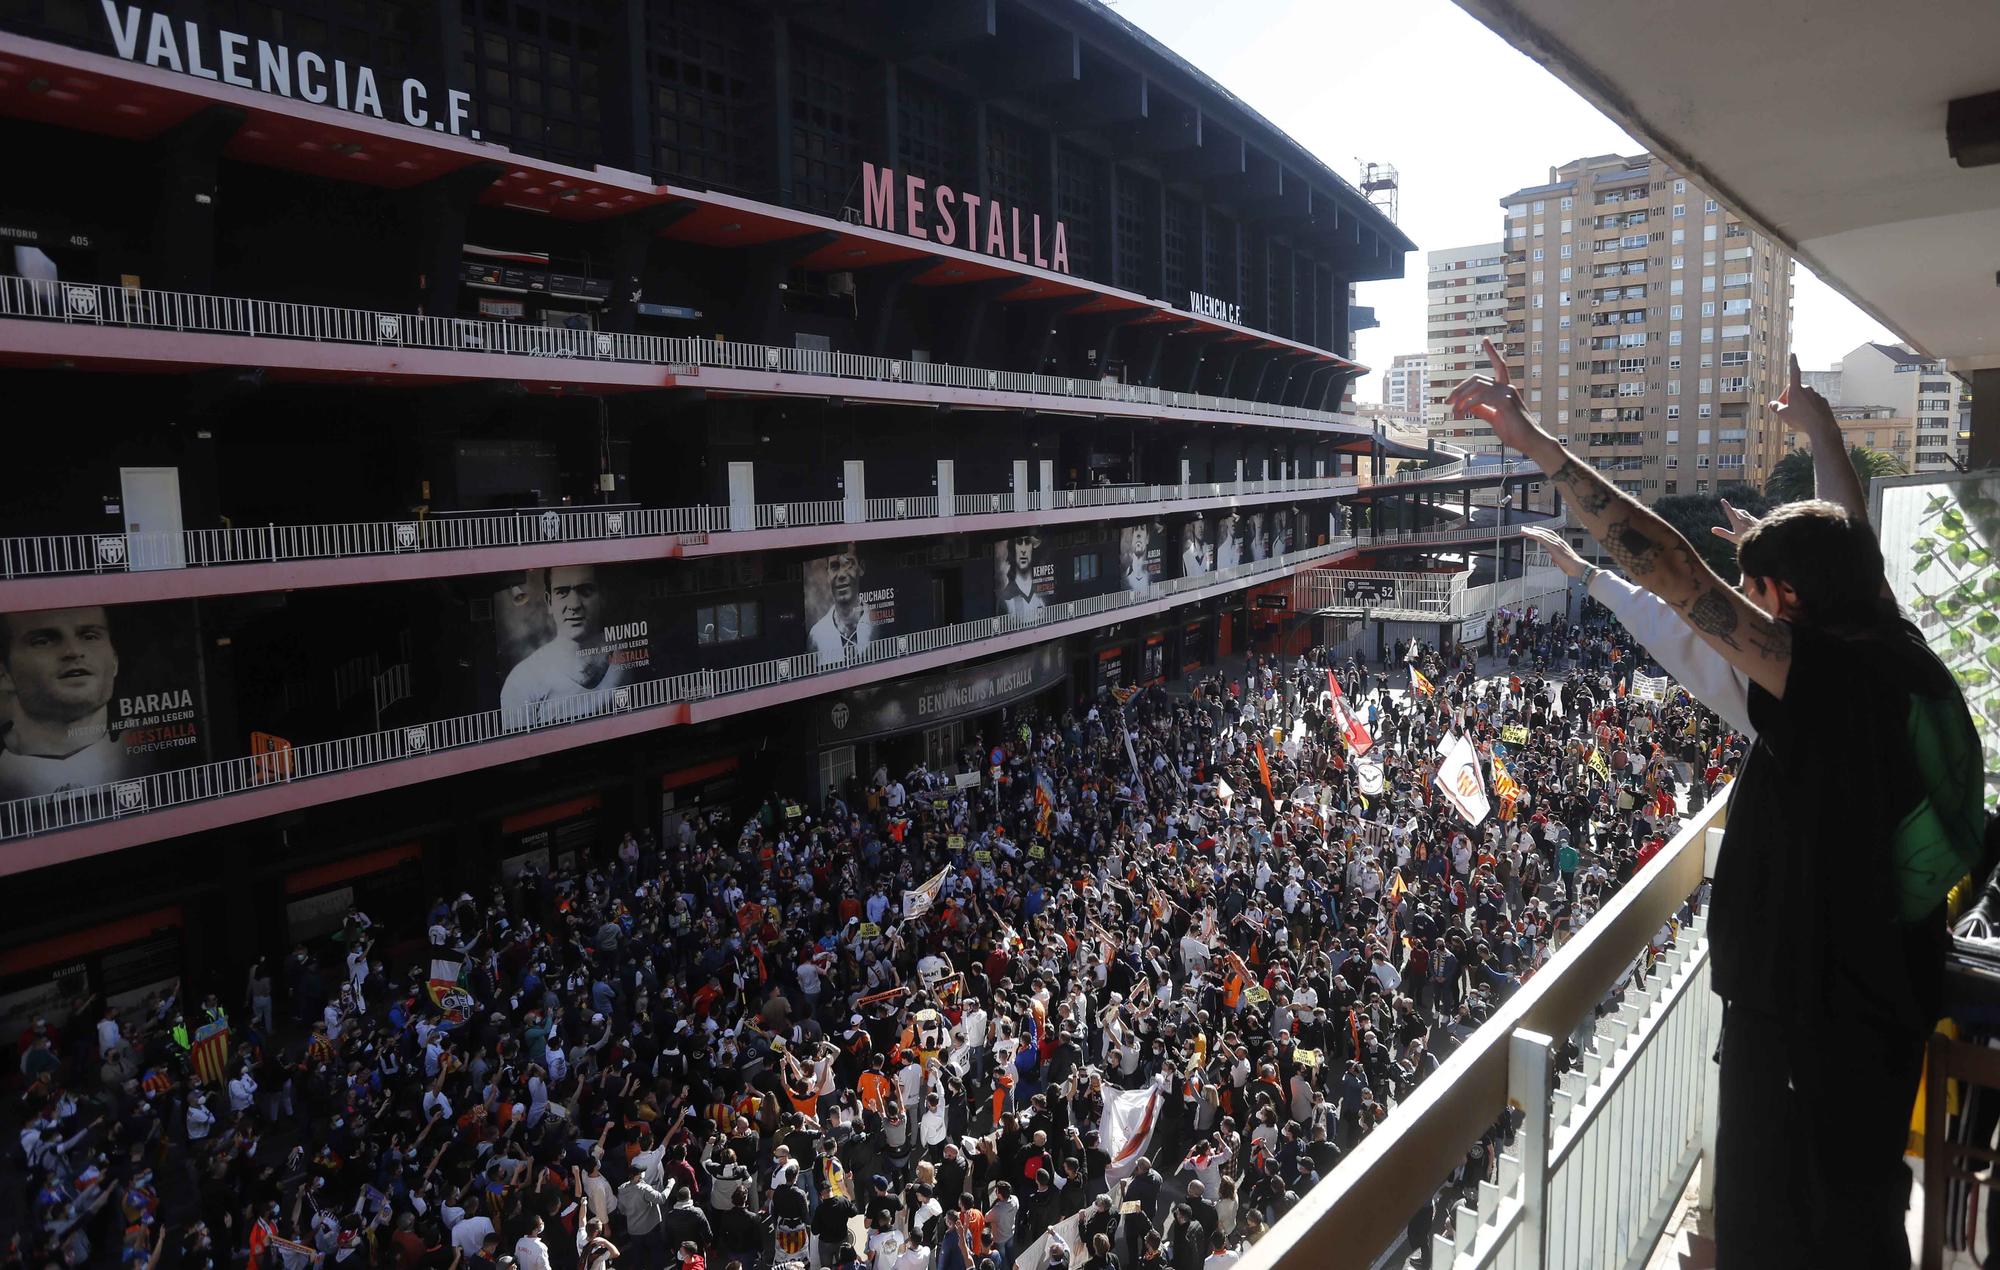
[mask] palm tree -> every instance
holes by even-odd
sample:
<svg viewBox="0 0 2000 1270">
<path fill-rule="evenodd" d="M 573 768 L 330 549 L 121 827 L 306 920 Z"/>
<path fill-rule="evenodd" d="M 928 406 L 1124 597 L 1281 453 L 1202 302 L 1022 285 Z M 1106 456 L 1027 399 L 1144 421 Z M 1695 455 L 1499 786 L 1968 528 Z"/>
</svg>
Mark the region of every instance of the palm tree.
<svg viewBox="0 0 2000 1270">
<path fill-rule="evenodd" d="M 1763 492 L 1774 505 L 1810 499 L 1816 495 L 1811 450 L 1802 448 L 1787 454 L 1772 467 Z M 1907 474 L 1907 465 L 1893 455 L 1854 444 L 1849 451 L 1850 460 L 1864 489 L 1874 477 Z"/>
</svg>

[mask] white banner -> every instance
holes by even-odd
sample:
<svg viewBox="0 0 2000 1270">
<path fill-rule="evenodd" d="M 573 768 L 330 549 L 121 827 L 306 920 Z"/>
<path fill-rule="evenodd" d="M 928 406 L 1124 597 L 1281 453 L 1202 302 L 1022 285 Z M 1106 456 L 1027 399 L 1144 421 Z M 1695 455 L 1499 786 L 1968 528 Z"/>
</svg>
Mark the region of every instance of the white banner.
<svg viewBox="0 0 2000 1270">
<path fill-rule="evenodd" d="M 1468 737 L 1460 734 L 1445 752 L 1433 782 L 1469 825 L 1476 827 L 1490 814 L 1490 803 L 1484 787 L 1478 756 Z"/>
<path fill-rule="evenodd" d="M 1629 694 L 1634 699 L 1663 702 L 1668 701 L 1672 683 L 1668 675 L 1650 676 L 1634 673 Z"/>
<path fill-rule="evenodd" d="M 933 907 L 952 868 L 948 865 L 937 874 L 917 888 L 903 891 L 902 902 L 904 920 L 911 920 L 921 916 Z"/>
<path fill-rule="evenodd" d="M 1121 1182 L 1133 1172 L 1139 1159 L 1144 1155 L 1156 1124 L 1162 1102 L 1162 1086 L 1156 1081 L 1142 1090 L 1120 1090 L 1107 1083 L 1103 1088 L 1103 1108 L 1099 1128 L 1100 1145 L 1110 1159 L 1105 1170 L 1105 1183 Z"/>
</svg>

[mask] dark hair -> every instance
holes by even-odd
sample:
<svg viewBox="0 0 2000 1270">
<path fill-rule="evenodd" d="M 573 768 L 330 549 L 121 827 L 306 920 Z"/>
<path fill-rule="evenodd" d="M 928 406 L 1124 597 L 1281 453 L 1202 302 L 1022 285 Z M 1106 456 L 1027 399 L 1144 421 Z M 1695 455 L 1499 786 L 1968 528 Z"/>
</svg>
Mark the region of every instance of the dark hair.
<svg viewBox="0 0 2000 1270">
<path fill-rule="evenodd" d="M 1845 508 L 1824 500 L 1807 500 L 1781 506 L 1744 532 L 1738 543 L 1738 560 L 1744 578 L 1761 577 L 1788 584 L 1797 592 L 1802 620 L 1815 627 L 1874 625 L 1895 608 L 1883 595 L 1884 565 L 1880 547 L 1869 524 L 1851 516 Z"/>
</svg>

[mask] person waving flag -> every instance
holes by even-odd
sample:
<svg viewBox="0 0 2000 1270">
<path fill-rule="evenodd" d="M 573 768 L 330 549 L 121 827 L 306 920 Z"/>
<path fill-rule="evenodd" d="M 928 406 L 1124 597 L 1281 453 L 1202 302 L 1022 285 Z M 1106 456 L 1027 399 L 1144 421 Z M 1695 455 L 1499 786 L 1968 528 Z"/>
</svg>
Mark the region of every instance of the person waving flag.
<svg viewBox="0 0 2000 1270">
<path fill-rule="evenodd" d="M 1431 696 L 1435 694 L 1435 688 L 1433 684 L 1418 668 L 1413 661 L 1409 667 L 1412 690 L 1424 696 Z"/>
</svg>

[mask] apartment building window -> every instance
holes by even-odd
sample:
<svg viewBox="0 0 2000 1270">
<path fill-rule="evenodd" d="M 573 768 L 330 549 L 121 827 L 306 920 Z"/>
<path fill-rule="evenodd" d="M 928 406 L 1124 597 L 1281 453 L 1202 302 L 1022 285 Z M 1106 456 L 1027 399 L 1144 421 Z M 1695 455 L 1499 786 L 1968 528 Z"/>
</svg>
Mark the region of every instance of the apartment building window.
<svg viewBox="0 0 2000 1270">
<path fill-rule="evenodd" d="M 1543 341 L 1539 340 L 1531 341 L 1530 350 L 1531 353 L 1537 355 L 1541 354 L 1543 350 Z"/>
<path fill-rule="evenodd" d="M 1672 217 L 1675 219 L 1681 219 L 1685 217 L 1686 213 L 1686 204 L 1673 204 L 1672 211 Z"/>
<path fill-rule="evenodd" d="M 1712 379 L 1709 377 L 1701 377 L 1698 381 L 1698 392 L 1703 395 L 1709 395 L 1712 391 Z M 1708 435 L 1704 432 L 1702 438 L 1705 441 Z"/>
<path fill-rule="evenodd" d="M 1703 262 L 1704 268 L 1711 269 L 1715 267 L 1717 262 L 1716 253 L 1712 251 L 1705 251 L 1703 254 Z"/>
<path fill-rule="evenodd" d="M 1674 181 L 1673 188 L 1673 192 L 1677 195 L 1685 194 L 1687 186 L 1685 179 Z"/>
<path fill-rule="evenodd" d="M 1558 423 L 1567 423 L 1570 413 L 1566 410 L 1558 410 Z M 1567 438 L 1562 438 L 1565 442 Z"/>
<path fill-rule="evenodd" d="M 1559 291 L 1558 304 L 1564 306 L 1570 305 L 1572 301 L 1572 293 L 1568 291 Z"/>
<path fill-rule="evenodd" d="M 1536 214 L 1540 214 L 1544 212 L 1545 204 L 1543 200 L 1535 200 L 1532 205 L 1532 211 Z"/>
<path fill-rule="evenodd" d="M 1527 204 L 1516 204 L 1507 206 L 1507 213 L 1510 218 L 1518 218 L 1525 217 L 1527 210 Z"/>
<path fill-rule="evenodd" d="M 1704 470 L 1710 468 L 1710 456 L 1705 453 L 1697 455 L 1696 468 Z"/>
<path fill-rule="evenodd" d="M 1684 279 L 1670 279 L 1669 290 L 1669 295 L 1682 295 L 1684 292 Z"/>
<path fill-rule="evenodd" d="M 1542 285 L 1545 277 L 1545 271 L 1541 270 L 1534 270 L 1532 278 L 1532 283 L 1537 286 Z M 1537 254 L 1539 255 L 1539 248 Z"/>
<path fill-rule="evenodd" d="M 1673 356 L 1668 358 L 1667 365 L 1669 370 L 1677 370 L 1681 368 L 1682 360 L 1679 356 Z"/>
<path fill-rule="evenodd" d="M 1510 235 L 1513 238 L 1523 238 L 1527 236 L 1527 227 L 1524 223 L 1511 226 Z"/>
<path fill-rule="evenodd" d="M 1672 230 L 1670 242 L 1674 245 L 1682 245 L 1685 241 L 1685 229 L 1676 228 Z"/>
<path fill-rule="evenodd" d="M 1571 280 L 1573 271 L 1572 267 L 1565 266 L 1559 270 L 1559 281 L 1567 282 Z"/>
<path fill-rule="evenodd" d="M 1669 454 L 1664 458 L 1664 466 L 1666 470 L 1674 470 L 1678 468 L 1678 456 Z M 1678 408 L 1670 407 L 1670 411 Z"/>
<path fill-rule="evenodd" d="M 1544 260 L 1544 248 L 1537 247 L 1532 250 L 1532 260 L 1536 262 L 1540 262 Z"/>
<path fill-rule="evenodd" d="M 1531 319 L 1531 332 L 1540 333 L 1543 329 L 1543 319 L 1539 318 Z"/>
<path fill-rule="evenodd" d="M 1570 351 L 1570 340 L 1566 338 L 1559 339 L 1559 352 L 1566 354 Z"/>
<path fill-rule="evenodd" d="M 1714 328 L 1705 326 L 1701 328 L 1701 343 L 1708 344 L 1714 342 Z"/>
<path fill-rule="evenodd" d="M 1739 453 L 1718 455 L 1716 459 L 1716 467 L 1720 469 L 1736 468 L 1740 469 L 1746 466 L 1746 455 Z"/>
<path fill-rule="evenodd" d="M 1667 407 L 1666 414 L 1667 419 L 1676 420 L 1680 418 L 1680 405 L 1672 404 Z M 1678 432 L 1668 431 L 1667 436 L 1669 441 L 1677 440 Z"/>
<path fill-rule="evenodd" d="M 1545 230 L 1545 222 L 1538 220 L 1533 223 L 1533 232 L 1534 236 L 1539 237 L 1544 236 Z"/>
<path fill-rule="evenodd" d="M 1747 316 L 1750 311 L 1751 301 L 1747 298 L 1724 300 L 1721 313 L 1725 316 Z"/>
<path fill-rule="evenodd" d="M 1708 403 L 1703 403 L 1698 406 L 1698 418 L 1712 418 L 1712 405 Z M 1704 440 L 1706 435 L 1704 432 Z"/>
<path fill-rule="evenodd" d="M 1669 444 L 1678 444 L 1680 437 L 1679 430 L 1666 430 L 1664 438 L 1665 442 Z"/>
<path fill-rule="evenodd" d="M 1702 307 L 1701 317 L 1715 317 L 1715 304 L 1713 301 L 1703 302 Z"/>
<path fill-rule="evenodd" d="M 1560 256 L 1564 259 L 1568 259 L 1572 258 L 1573 252 L 1573 247 L 1568 244 L 1564 244 L 1560 249 Z"/>
<path fill-rule="evenodd" d="M 1668 342 L 1670 346 L 1681 346 L 1683 333 L 1678 330 L 1673 330 L 1668 333 Z"/>
<path fill-rule="evenodd" d="M 1573 196 L 1563 196 L 1560 201 L 1560 210 L 1568 211 L 1573 209 L 1574 201 Z"/>
<path fill-rule="evenodd" d="M 1705 201 L 1705 212 L 1711 214 L 1718 212 L 1718 201 L 1712 198 Z"/>
<path fill-rule="evenodd" d="M 1725 367 L 1738 366 L 1745 366 L 1748 362 L 1749 354 L 1747 350 L 1740 350 L 1736 351 L 1726 351 L 1721 354 L 1721 365 Z"/>
<path fill-rule="evenodd" d="M 1698 479 L 1695 483 L 1695 492 L 1698 494 L 1704 494 L 1709 492 L 1710 481 L 1703 479 Z"/>
<path fill-rule="evenodd" d="M 1714 364 L 1714 358 L 1712 353 L 1704 353 L 1700 354 L 1699 363 L 1700 367 L 1704 369 L 1711 368 Z"/>
<path fill-rule="evenodd" d="M 1704 241 L 1715 241 L 1717 237 L 1717 226 L 1713 224 L 1709 224 L 1704 227 Z"/>
<path fill-rule="evenodd" d="M 1677 304 L 1669 307 L 1669 316 L 1671 320 L 1678 321 L 1683 319 L 1683 306 Z"/>
<path fill-rule="evenodd" d="M 1684 257 L 1680 255 L 1675 255 L 1671 257 L 1671 269 L 1676 270 L 1684 269 Z"/>
<path fill-rule="evenodd" d="M 1676 396 L 1680 395 L 1680 381 L 1677 379 L 1669 379 L 1667 382 L 1667 387 L 1666 391 L 1669 396 Z"/>
<path fill-rule="evenodd" d="M 1531 298 L 1531 307 L 1538 310 L 1543 308 L 1545 297 L 1541 295 L 1536 295 Z"/>
<path fill-rule="evenodd" d="M 1570 365 L 1567 361 L 1559 363 L 1558 370 L 1559 377 L 1567 377 L 1570 372 Z"/>
<path fill-rule="evenodd" d="M 1559 318 L 1559 329 L 1566 330 L 1570 329 L 1572 318 L 1566 315 Z"/>
<path fill-rule="evenodd" d="M 1559 226 L 1559 233 L 1566 235 L 1572 233 L 1572 220 L 1568 218 L 1560 219 Z"/>
<path fill-rule="evenodd" d="M 1705 275 L 1702 280 L 1701 290 L 1705 293 L 1713 293 L 1716 288 L 1716 280 L 1714 275 Z"/>
<path fill-rule="evenodd" d="M 1569 397 L 1569 388 L 1566 386 L 1558 386 L 1558 400 L 1567 400 Z"/>
</svg>

